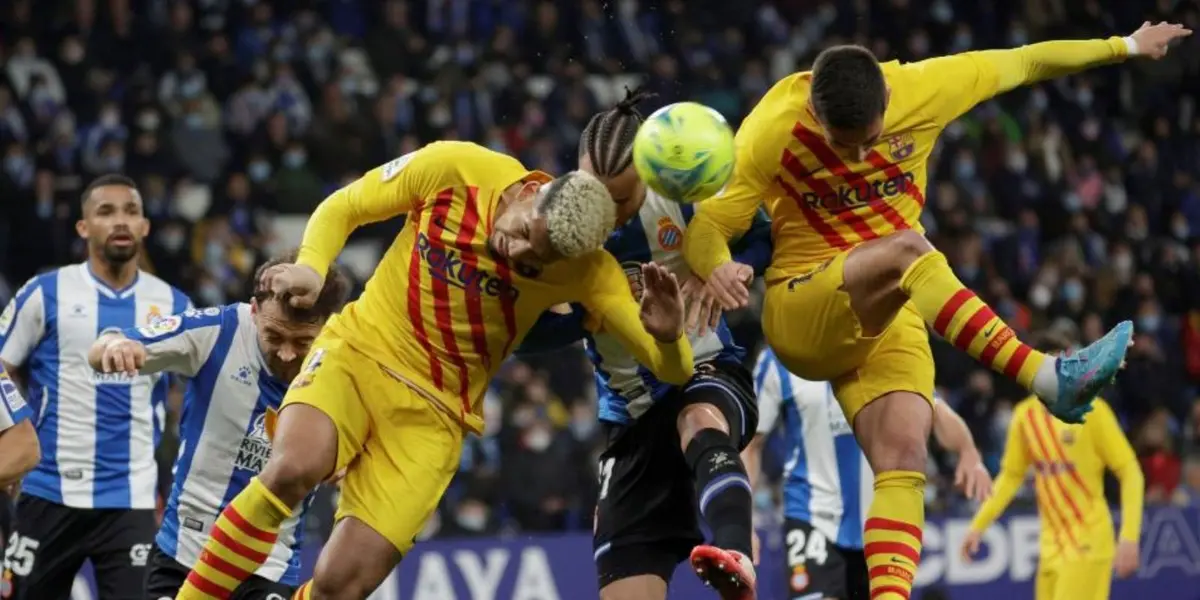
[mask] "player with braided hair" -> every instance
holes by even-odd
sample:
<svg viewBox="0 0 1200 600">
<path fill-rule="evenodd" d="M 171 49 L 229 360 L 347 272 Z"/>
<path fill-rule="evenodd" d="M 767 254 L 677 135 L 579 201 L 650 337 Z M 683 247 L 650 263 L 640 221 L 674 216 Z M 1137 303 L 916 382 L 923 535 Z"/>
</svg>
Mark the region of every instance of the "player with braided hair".
<svg viewBox="0 0 1200 600">
<path fill-rule="evenodd" d="M 597 374 L 600 419 L 606 430 L 607 446 L 599 461 L 600 489 L 595 521 L 594 551 L 602 600 L 663 600 L 670 579 L 680 562 L 691 555 L 697 571 L 727 599 L 753 599 L 756 581 L 751 556 L 751 491 L 739 453 L 755 434 L 757 418 L 751 375 L 742 365 L 744 350 L 737 345 L 700 281 L 693 277 L 680 252 L 683 232 L 692 216 L 692 207 L 664 199 L 642 185 L 632 166 L 632 143 L 642 119 L 635 106 L 649 96 L 637 89 L 615 106 L 592 117 L 582 135 L 578 167 L 602 180 L 618 205 L 618 226 L 604 246 L 621 264 L 637 297 L 645 287 L 641 274 L 644 263 L 657 263 L 685 282 L 690 298 L 688 334 L 694 350 L 696 376 L 682 386 L 660 382 L 581 305 L 573 305 L 570 315 L 547 313 L 527 337 L 520 351 L 548 350 L 584 337 Z M 769 222 L 764 217 L 734 246 L 735 253 L 750 264 L 766 265 L 771 254 Z M 712 533 L 712 546 L 705 545 L 696 516 L 698 506 Z"/>
</svg>

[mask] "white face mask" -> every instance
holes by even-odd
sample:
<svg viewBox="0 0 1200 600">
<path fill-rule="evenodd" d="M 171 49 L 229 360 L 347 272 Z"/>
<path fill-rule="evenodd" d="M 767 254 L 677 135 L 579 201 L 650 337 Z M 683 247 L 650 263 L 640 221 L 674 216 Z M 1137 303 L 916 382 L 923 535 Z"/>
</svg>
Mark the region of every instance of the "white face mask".
<svg viewBox="0 0 1200 600">
<path fill-rule="evenodd" d="M 1044 309 L 1052 302 L 1052 295 L 1050 291 L 1045 285 L 1037 284 L 1030 290 L 1030 301 L 1037 309 Z"/>
<path fill-rule="evenodd" d="M 524 436 L 525 443 L 528 448 L 536 452 L 541 452 L 547 449 L 551 442 L 552 438 L 550 431 L 543 427 L 535 427 Z"/>
</svg>

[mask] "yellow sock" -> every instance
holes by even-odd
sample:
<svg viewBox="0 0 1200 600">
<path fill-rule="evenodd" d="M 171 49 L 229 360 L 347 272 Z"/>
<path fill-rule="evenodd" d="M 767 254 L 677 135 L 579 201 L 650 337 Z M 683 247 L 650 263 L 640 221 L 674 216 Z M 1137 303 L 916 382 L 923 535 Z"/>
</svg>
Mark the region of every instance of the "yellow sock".
<svg viewBox="0 0 1200 600">
<path fill-rule="evenodd" d="M 922 256 L 912 263 L 901 278 L 901 288 L 906 292 L 925 321 L 942 337 L 986 366 L 1015 380 L 1032 391 L 1034 378 L 1047 356 L 1020 341 L 1012 330 L 977 295 L 966 288 L 953 272 L 944 254 L 934 250 Z"/>
<path fill-rule="evenodd" d="M 870 596 L 872 600 L 908 600 L 920 558 L 924 520 L 924 491 L 926 479 L 922 473 L 911 471 L 889 471 L 878 474 L 875 479 L 875 493 L 864 528 L 864 551 L 869 573 Z"/>
<path fill-rule="evenodd" d="M 310 600 L 311 596 L 311 588 L 312 582 L 310 579 L 300 586 L 295 592 L 292 597 L 292 600 Z"/>
<path fill-rule="evenodd" d="M 225 600 L 264 563 L 276 541 L 281 523 L 291 516 L 291 510 L 255 477 L 229 504 L 212 527 L 210 538 L 177 595 L 177 600 Z"/>
</svg>

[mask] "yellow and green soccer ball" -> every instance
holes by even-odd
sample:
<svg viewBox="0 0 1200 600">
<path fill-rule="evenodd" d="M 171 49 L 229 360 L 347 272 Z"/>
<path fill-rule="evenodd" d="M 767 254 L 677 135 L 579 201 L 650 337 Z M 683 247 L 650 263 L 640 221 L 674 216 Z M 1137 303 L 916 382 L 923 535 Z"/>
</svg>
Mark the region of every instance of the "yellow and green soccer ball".
<svg viewBox="0 0 1200 600">
<path fill-rule="evenodd" d="M 633 153 L 634 166 L 639 177 L 646 185 L 663 197 L 681 203 L 697 202 L 715 195 L 725 186 L 732 174 L 734 166 L 734 133 L 725 120 L 716 110 L 698 103 L 681 102 L 662 107 L 650 115 L 640 127 L 634 140 Z"/>
</svg>

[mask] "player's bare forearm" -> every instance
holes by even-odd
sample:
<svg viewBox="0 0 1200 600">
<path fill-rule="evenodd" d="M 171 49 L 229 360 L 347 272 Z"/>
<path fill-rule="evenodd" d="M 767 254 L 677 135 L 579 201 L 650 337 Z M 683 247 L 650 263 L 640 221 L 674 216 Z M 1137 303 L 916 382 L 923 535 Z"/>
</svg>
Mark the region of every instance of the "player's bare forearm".
<svg viewBox="0 0 1200 600">
<path fill-rule="evenodd" d="M 40 448 L 34 427 L 31 421 L 26 420 L 0 433 L 0 488 L 5 488 L 19 481 L 26 473 L 34 468 L 40 460 Z"/>
<path fill-rule="evenodd" d="M 974 454 L 978 455 L 978 450 L 968 427 L 963 419 L 943 401 L 935 403 L 934 411 L 933 432 L 938 444 L 947 450 L 959 456 Z"/>
</svg>

